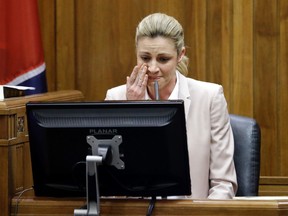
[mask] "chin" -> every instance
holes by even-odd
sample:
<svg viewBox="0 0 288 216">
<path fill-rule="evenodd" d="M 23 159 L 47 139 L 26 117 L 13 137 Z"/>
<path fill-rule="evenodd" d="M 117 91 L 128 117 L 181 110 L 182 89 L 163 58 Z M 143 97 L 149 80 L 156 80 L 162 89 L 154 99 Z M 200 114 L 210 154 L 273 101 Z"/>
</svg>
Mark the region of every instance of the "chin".
<svg viewBox="0 0 288 216">
<path fill-rule="evenodd" d="M 155 80 L 151 81 L 153 80 L 150 81 L 150 79 L 147 84 L 147 86 L 152 87 L 154 88 L 154 84 Z M 159 80 L 158 83 L 159 85 Z"/>
</svg>

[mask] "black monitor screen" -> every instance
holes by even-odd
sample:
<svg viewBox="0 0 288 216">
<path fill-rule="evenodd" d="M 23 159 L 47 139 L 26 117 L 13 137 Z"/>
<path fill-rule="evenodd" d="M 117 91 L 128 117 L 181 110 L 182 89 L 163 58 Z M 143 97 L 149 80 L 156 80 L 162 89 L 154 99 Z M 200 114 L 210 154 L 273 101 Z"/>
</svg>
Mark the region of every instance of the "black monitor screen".
<svg viewBox="0 0 288 216">
<path fill-rule="evenodd" d="M 96 143 L 98 151 L 102 145 L 111 147 L 106 162 L 97 166 L 99 182 L 100 196 L 136 196 L 147 197 L 154 196 L 187 195 L 191 194 L 185 118 L 183 100 L 173 101 L 116 101 L 82 102 L 31 102 L 27 104 L 27 114 L 32 166 L 35 196 L 66 197 L 86 196 L 86 156 L 95 154 L 91 142 Z"/>
</svg>

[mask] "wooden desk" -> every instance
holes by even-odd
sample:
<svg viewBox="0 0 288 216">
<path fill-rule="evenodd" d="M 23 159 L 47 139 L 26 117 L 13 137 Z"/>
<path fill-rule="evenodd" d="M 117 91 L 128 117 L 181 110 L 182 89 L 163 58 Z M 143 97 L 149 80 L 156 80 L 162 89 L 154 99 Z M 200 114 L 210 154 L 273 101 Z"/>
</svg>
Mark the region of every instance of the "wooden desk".
<svg viewBox="0 0 288 216">
<path fill-rule="evenodd" d="M 50 92 L 44 94 L 40 94 L 21 97 L 10 98 L 0 101 L 0 173 L 0 216 L 6 216 L 10 215 L 10 206 L 11 200 L 15 193 L 20 192 L 26 188 L 30 188 L 33 184 L 30 154 L 29 140 L 28 133 L 26 113 L 26 103 L 29 101 L 81 101 L 84 99 L 83 95 L 80 91 L 72 90 L 68 90 L 64 91 Z"/>
<path fill-rule="evenodd" d="M 153 216 L 178 216 L 182 215 L 201 216 L 209 216 L 213 215 L 222 216 L 226 215 L 233 216 L 238 216 L 242 215 L 249 216 L 281 216 L 288 215 L 288 200 L 279 200 L 274 200 L 206 200 L 157 200 L 153 214 Z M 82 199 L 59 199 L 27 197 L 18 200 L 18 212 L 17 216 L 51 216 L 55 215 L 60 216 L 73 216 L 74 209 L 83 206 L 86 202 Z M 142 216 L 146 215 L 148 204 L 149 206 L 149 200 L 124 199 L 101 199 L 101 216 L 120 216 L 124 215 L 129 216 Z M 12 207 L 11 216 L 14 216 L 15 209 L 17 205 L 17 199 L 15 196 L 12 201 Z"/>
</svg>

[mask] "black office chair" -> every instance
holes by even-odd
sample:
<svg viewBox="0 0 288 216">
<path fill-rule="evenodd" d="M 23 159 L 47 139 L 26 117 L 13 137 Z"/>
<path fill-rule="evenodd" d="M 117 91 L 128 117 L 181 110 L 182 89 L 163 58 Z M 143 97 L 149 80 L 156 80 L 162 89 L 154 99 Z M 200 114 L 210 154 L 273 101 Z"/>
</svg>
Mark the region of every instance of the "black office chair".
<svg viewBox="0 0 288 216">
<path fill-rule="evenodd" d="M 261 135 L 261 131 L 259 126 L 255 119 L 238 115 L 230 114 L 230 120 L 233 132 L 235 145 L 234 160 L 236 172 L 237 173 L 238 189 L 236 196 L 258 196 L 258 191 L 260 172 L 260 155 Z"/>
</svg>

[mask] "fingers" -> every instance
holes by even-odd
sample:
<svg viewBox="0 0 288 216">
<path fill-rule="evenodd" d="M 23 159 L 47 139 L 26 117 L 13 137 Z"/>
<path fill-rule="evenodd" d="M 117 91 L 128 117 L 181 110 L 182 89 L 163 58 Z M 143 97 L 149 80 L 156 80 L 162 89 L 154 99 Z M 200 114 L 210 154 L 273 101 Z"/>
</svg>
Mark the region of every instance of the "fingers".
<svg viewBox="0 0 288 216">
<path fill-rule="evenodd" d="M 140 69 L 140 65 L 139 67 L 138 65 L 134 67 L 132 72 L 130 76 L 127 77 L 127 84 L 132 85 L 133 85 L 137 77 L 138 72 Z"/>
<path fill-rule="evenodd" d="M 146 89 L 147 85 L 148 77 L 147 73 L 146 75 L 145 73 L 143 78 L 139 78 L 138 83 L 137 81 L 137 86 L 141 88 Z"/>
<path fill-rule="evenodd" d="M 148 78 L 146 74 L 147 72 L 147 65 L 144 64 L 140 66 L 139 65 L 135 66 L 130 76 L 131 77 L 127 77 L 127 84 L 130 86 L 135 85 L 139 87 L 142 87 L 144 85 L 146 86 Z"/>
<path fill-rule="evenodd" d="M 130 76 L 127 76 L 126 85 L 127 91 L 126 95 L 128 100 L 140 100 L 145 98 L 145 93 L 147 85 L 148 80 L 147 69 L 147 65 L 144 64 L 140 66 L 135 66 Z"/>
</svg>

